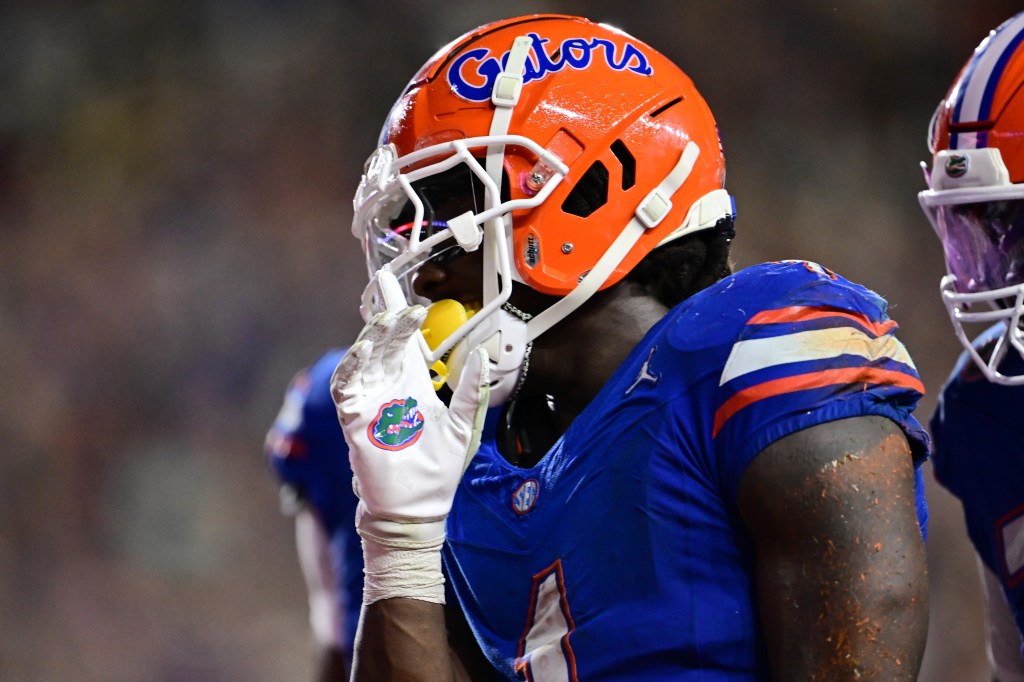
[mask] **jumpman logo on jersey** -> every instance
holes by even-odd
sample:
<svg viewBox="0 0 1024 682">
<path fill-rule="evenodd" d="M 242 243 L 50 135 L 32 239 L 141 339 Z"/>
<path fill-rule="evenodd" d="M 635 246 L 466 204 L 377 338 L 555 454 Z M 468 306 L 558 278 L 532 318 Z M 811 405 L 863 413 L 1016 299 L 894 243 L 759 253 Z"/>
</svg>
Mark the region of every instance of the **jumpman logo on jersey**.
<svg viewBox="0 0 1024 682">
<path fill-rule="evenodd" d="M 652 374 L 650 371 L 650 365 L 654 354 L 658 346 L 653 346 L 650 350 L 648 356 L 641 368 L 639 373 L 633 382 L 624 393 L 628 396 L 642 381 L 648 381 L 656 385 L 660 379 L 660 374 Z"/>
</svg>

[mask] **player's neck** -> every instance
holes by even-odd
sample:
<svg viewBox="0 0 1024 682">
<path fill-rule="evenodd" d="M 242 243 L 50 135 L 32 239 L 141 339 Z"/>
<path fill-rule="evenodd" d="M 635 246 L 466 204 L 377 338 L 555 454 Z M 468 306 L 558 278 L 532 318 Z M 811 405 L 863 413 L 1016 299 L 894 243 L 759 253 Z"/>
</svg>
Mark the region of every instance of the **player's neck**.
<svg viewBox="0 0 1024 682">
<path fill-rule="evenodd" d="M 543 335 L 535 342 L 527 375 L 517 399 L 505 409 L 499 431 L 499 449 L 505 458 L 516 466 L 527 468 L 534 467 L 597 395 L 611 376 L 646 333 L 666 312 L 665 307 L 630 284 L 624 283 L 598 295 L 560 324 Z"/>
<path fill-rule="evenodd" d="M 653 325 L 667 312 L 665 307 L 648 295 L 642 294 L 637 286 L 624 282 L 596 295 L 561 323 L 537 339 L 532 352 L 529 371 L 523 386 L 524 397 L 548 396 L 552 397 L 554 422 L 562 433 L 597 395 L 610 377 Z"/>
</svg>

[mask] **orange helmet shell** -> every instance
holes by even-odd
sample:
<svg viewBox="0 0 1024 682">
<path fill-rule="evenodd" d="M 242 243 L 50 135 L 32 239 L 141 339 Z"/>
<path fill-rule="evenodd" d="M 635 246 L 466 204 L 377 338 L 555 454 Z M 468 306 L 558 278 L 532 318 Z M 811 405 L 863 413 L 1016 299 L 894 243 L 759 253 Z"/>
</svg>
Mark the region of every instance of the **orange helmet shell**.
<svg viewBox="0 0 1024 682">
<path fill-rule="evenodd" d="M 525 136 L 559 157 L 569 168 L 569 173 L 541 205 L 512 212 L 512 257 L 519 276 L 532 288 L 551 295 L 565 295 L 591 269 L 631 219 L 641 201 L 671 172 L 688 142 L 697 144 L 700 154 L 686 182 L 671 197 L 672 208 L 660 223 L 643 235 L 602 286 L 614 284 L 686 219 L 691 206 L 709 192 L 723 188 L 725 169 L 716 123 L 705 101 L 680 68 L 651 47 L 614 28 L 574 16 L 536 15 L 497 22 L 477 28 L 444 47 L 421 68 L 394 106 L 382 130 L 381 145 L 393 144 L 400 156 L 449 140 L 488 135 L 495 112 L 491 90 L 516 37 L 527 36 L 532 40 L 519 99 L 512 111 L 507 134 Z M 538 172 L 536 155 L 520 146 L 508 146 L 503 161 L 511 199 L 532 197 L 531 174 Z M 594 199 L 593 178 L 607 173 L 607 196 Z M 573 192 L 591 197 L 582 210 L 573 201 Z"/>
<path fill-rule="evenodd" d="M 1003 23 L 979 44 L 972 56 L 963 67 L 936 111 L 929 134 L 930 147 L 934 155 L 945 150 L 976 149 L 990 147 L 999 149 L 1012 183 L 1024 182 L 1024 78 L 1024 12 Z"/>
</svg>

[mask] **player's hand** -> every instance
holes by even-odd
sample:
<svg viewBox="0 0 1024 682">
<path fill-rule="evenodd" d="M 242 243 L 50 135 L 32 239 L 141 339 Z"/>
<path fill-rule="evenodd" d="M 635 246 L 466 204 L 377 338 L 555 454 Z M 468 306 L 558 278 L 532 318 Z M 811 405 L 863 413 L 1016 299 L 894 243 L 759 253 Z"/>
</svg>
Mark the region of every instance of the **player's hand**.
<svg viewBox="0 0 1024 682">
<path fill-rule="evenodd" d="M 462 474 L 477 449 L 487 404 L 488 390 L 487 364 L 479 348 L 465 369 L 449 407 L 436 396 L 421 347 L 420 326 L 427 312 L 423 306 L 409 306 L 395 277 L 384 270 L 377 276 L 385 311 L 373 316 L 336 369 L 330 386 L 349 448 L 356 492 L 361 501 L 356 519 L 360 533 L 386 545 L 415 547 L 443 540 L 443 525 Z"/>
</svg>

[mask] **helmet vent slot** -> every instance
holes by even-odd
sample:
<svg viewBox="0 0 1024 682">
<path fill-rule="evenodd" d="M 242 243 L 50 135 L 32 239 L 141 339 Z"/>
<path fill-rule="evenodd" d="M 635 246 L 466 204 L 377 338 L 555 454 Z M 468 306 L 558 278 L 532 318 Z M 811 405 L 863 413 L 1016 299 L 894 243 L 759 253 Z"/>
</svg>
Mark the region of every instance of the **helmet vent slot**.
<svg viewBox="0 0 1024 682">
<path fill-rule="evenodd" d="M 677 97 L 664 105 L 655 110 L 649 114 L 650 118 L 656 118 L 670 108 L 679 103 L 683 100 L 683 97 Z"/>
<path fill-rule="evenodd" d="M 622 166 L 622 177 L 621 184 L 624 191 L 630 189 L 635 183 L 636 160 L 625 144 L 621 140 L 617 140 L 609 147 Z"/>
<path fill-rule="evenodd" d="M 609 174 L 607 168 L 599 161 L 595 161 L 588 169 L 562 203 L 562 210 L 566 213 L 580 217 L 585 218 L 607 203 Z"/>
</svg>

